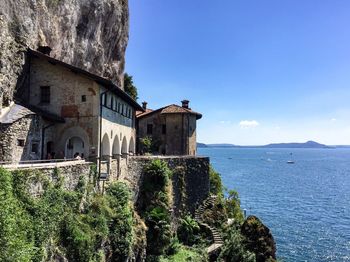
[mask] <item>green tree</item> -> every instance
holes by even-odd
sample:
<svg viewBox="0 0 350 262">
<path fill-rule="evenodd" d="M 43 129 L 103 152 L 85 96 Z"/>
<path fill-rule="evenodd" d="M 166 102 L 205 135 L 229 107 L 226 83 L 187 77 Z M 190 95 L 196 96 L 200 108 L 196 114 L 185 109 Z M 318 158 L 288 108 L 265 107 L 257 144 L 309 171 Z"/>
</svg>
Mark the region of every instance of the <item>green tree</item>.
<svg viewBox="0 0 350 262">
<path fill-rule="evenodd" d="M 194 220 L 191 216 L 187 215 L 184 218 L 180 219 L 180 223 L 181 223 L 177 231 L 178 237 L 180 241 L 187 245 L 193 245 L 195 242 L 195 235 L 199 233 L 200 232 L 200 228 L 196 220 Z"/>
<path fill-rule="evenodd" d="M 138 98 L 138 92 L 136 87 L 133 82 L 133 77 L 125 73 L 124 76 L 124 89 L 127 94 L 135 100 L 139 99 Z"/>
<path fill-rule="evenodd" d="M 210 188 L 210 193 L 214 195 L 223 196 L 223 187 L 221 179 L 220 174 L 214 170 L 212 166 L 211 165 L 209 170 Z"/>
<path fill-rule="evenodd" d="M 234 227 L 236 226 L 230 226 L 232 227 L 228 228 L 225 234 L 225 241 L 221 254 L 220 253 L 219 261 L 223 260 L 229 262 L 254 262 L 256 261 L 254 253 L 247 250 L 243 242 L 243 238 L 239 231 Z"/>
<path fill-rule="evenodd" d="M 229 218 L 234 218 L 236 222 L 243 223 L 244 218 L 243 213 L 240 206 L 240 201 L 239 196 L 237 192 L 233 190 L 229 190 L 228 192 L 228 196 L 229 197 L 225 198 L 225 203 L 226 211 L 228 215 Z"/>
<path fill-rule="evenodd" d="M 20 201 L 17 200 L 13 194 L 12 179 L 11 173 L 1 168 L 0 169 L 0 251 L 0 261 L 8 262 L 13 261 L 31 261 L 31 257 L 33 256 L 34 252 L 33 231 L 30 216 L 23 207 Z"/>
<path fill-rule="evenodd" d="M 150 154 L 152 151 L 152 138 L 149 136 L 144 137 L 139 139 L 140 143 L 140 147 L 142 155 L 143 154 Z"/>
</svg>

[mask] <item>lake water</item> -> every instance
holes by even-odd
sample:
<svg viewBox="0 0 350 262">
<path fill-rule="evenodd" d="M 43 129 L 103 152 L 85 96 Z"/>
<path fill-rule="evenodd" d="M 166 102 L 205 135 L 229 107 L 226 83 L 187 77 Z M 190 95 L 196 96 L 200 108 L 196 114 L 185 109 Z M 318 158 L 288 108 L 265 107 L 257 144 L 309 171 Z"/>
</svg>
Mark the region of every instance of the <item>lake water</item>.
<svg viewBox="0 0 350 262">
<path fill-rule="evenodd" d="M 234 189 L 239 192 L 242 208 L 247 210 L 247 215 L 256 215 L 270 228 L 277 244 L 277 256 L 283 261 L 350 261 L 350 149 L 251 149 L 199 148 L 199 155 L 210 156 L 213 167 L 221 174 L 224 185 L 229 189 Z M 290 159 L 291 151 L 293 155 L 294 165 L 285 163 Z"/>
</svg>

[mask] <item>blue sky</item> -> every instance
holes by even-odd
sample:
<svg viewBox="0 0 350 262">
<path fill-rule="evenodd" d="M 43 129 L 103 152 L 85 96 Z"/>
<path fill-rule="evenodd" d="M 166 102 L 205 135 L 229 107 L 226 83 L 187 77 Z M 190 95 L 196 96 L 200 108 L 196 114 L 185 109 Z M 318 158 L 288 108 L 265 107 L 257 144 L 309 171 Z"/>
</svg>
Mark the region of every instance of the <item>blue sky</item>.
<svg viewBox="0 0 350 262">
<path fill-rule="evenodd" d="M 198 121 L 198 141 L 208 143 L 231 143 L 245 145 L 255 145 L 276 142 L 301 142 L 313 140 L 328 144 L 350 144 L 350 0 L 222 0 L 218 1 L 200 0 L 129 0 L 130 10 L 130 38 L 126 56 L 126 71 L 134 77 L 134 81 L 139 91 L 139 102 L 147 101 L 150 108 L 157 108 L 168 104 L 179 103 L 184 98 L 189 99 L 191 108 L 203 114 L 203 118 Z"/>
</svg>

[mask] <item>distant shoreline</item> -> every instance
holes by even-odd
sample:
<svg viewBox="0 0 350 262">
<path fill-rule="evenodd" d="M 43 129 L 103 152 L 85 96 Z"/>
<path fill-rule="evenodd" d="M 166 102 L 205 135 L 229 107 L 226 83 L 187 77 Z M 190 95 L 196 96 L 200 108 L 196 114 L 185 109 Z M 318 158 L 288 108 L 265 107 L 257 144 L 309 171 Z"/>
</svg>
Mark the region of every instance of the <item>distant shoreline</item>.
<svg viewBox="0 0 350 262">
<path fill-rule="evenodd" d="M 201 143 L 197 143 L 197 147 L 200 148 L 260 148 L 279 149 L 277 148 L 294 149 L 298 148 L 305 149 L 327 149 L 346 148 L 350 148 L 350 145 L 333 145 L 331 146 L 323 144 L 318 143 L 314 141 L 308 141 L 304 143 L 276 143 L 265 145 L 244 146 L 231 144 L 224 143 L 210 144 Z"/>
</svg>

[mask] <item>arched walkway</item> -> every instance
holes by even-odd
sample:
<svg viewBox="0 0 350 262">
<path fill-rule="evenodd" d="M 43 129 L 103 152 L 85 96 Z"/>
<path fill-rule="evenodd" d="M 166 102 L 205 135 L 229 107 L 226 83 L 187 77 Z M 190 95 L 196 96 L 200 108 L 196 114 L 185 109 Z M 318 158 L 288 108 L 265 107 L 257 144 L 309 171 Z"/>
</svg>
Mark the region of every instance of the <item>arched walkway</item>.
<svg viewBox="0 0 350 262">
<path fill-rule="evenodd" d="M 107 132 L 103 137 L 101 146 L 102 158 L 108 160 L 111 154 L 110 142 L 109 139 Z"/>
<path fill-rule="evenodd" d="M 121 154 L 120 143 L 118 135 L 116 135 L 114 139 L 112 150 L 113 159 L 114 158 L 116 158 Z"/>
<path fill-rule="evenodd" d="M 65 157 L 68 158 L 73 158 L 74 154 L 78 152 L 81 154 L 84 154 L 84 157 L 87 158 L 89 157 L 89 150 L 90 146 L 89 141 L 89 137 L 86 131 L 82 128 L 78 126 L 74 126 L 65 130 L 58 141 L 58 143 L 55 143 L 55 147 L 56 153 L 61 158 Z"/>
<path fill-rule="evenodd" d="M 74 157 L 77 153 L 81 158 L 82 156 L 86 157 L 85 154 L 85 146 L 86 146 L 84 141 L 81 137 L 75 136 L 70 138 L 66 141 L 66 143 L 65 154 L 66 158 L 74 158 Z"/>
<path fill-rule="evenodd" d="M 130 138 L 129 149 L 129 154 L 134 155 L 135 151 L 135 145 L 134 138 L 132 137 Z"/>
<path fill-rule="evenodd" d="M 128 154 L 128 150 L 127 141 L 126 137 L 124 136 L 122 143 L 122 146 L 121 151 L 122 155 L 126 155 Z"/>
</svg>

